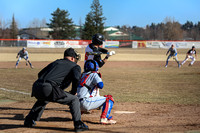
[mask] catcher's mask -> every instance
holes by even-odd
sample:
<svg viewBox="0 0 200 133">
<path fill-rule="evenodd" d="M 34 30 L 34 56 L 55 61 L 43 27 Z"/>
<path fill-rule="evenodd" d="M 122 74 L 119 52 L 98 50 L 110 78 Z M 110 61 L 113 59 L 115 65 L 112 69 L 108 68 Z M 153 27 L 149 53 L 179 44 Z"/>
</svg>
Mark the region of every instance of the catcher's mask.
<svg viewBox="0 0 200 133">
<path fill-rule="evenodd" d="M 93 35 L 92 39 L 92 43 L 96 45 L 102 45 L 104 40 L 104 36 L 102 34 L 96 33 L 98 34 Z"/>
<path fill-rule="evenodd" d="M 97 62 L 94 60 L 88 60 L 85 62 L 84 69 L 85 72 L 94 71 L 98 71 L 99 70 L 99 66 Z"/>
<path fill-rule="evenodd" d="M 76 51 L 72 48 L 67 48 L 69 49 L 66 49 L 64 53 L 64 57 L 71 56 L 69 57 L 74 57 L 76 61 L 74 62 L 78 62 L 81 58 L 81 55 Z"/>
</svg>

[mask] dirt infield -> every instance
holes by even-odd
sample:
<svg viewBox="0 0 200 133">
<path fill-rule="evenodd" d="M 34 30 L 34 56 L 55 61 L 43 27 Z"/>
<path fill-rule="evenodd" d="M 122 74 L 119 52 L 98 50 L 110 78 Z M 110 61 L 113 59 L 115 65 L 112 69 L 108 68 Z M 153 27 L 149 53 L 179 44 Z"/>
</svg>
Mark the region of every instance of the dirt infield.
<svg viewBox="0 0 200 133">
<path fill-rule="evenodd" d="M 100 110 L 95 110 L 90 114 L 86 114 L 82 115 L 82 120 L 89 126 L 90 130 L 87 132 L 104 133 L 143 133 L 174 132 L 189 132 L 200 130 L 200 106 L 194 106 L 172 105 L 159 104 L 137 103 L 115 103 L 112 112 L 114 118 L 118 123 L 114 125 L 103 125 L 99 124 Z M 52 103 L 48 104 L 44 113 L 41 119 L 34 128 L 27 128 L 23 127 L 24 115 L 25 117 L 34 103 L 10 103 L 6 104 L 1 104 L 0 109 L 0 129 L 4 132 L 14 132 L 27 133 L 31 132 L 37 133 L 41 132 L 45 133 L 64 132 L 73 132 L 73 124 L 69 110 L 68 106 L 63 106 L 58 104 Z M 132 111 L 136 112 L 131 114 L 125 113 L 120 114 L 118 113 L 113 113 L 116 111 Z"/>
<path fill-rule="evenodd" d="M 90 114 L 86 114 L 82 115 L 82 120 L 88 125 L 90 129 L 88 132 L 103 133 L 145 133 L 176 132 L 200 132 L 200 105 L 190 105 L 168 104 L 149 103 L 133 102 L 115 102 L 114 107 L 112 111 L 112 115 L 117 122 L 117 124 L 113 125 L 103 125 L 99 124 L 100 110 L 95 110 Z M 8 101 L 0 102 L 0 127 L 1 133 L 7 132 L 14 133 L 12 132 L 29 133 L 40 133 L 40 132 L 44 133 L 67 132 L 73 132 L 73 124 L 69 110 L 68 106 L 64 106 L 59 104 L 52 103 L 48 104 L 44 113 L 41 119 L 34 128 L 27 128 L 23 127 L 24 118 L 28 113 L 34 102 L 24 102 Z M 104 69 L 110 70 L 114 66 L 116 67 L 113 69 L 122 68 L 122 64 L 128 68 L 134 68 L 134 69 L 148 66 L 148 70 L 155 67 L 163 67 L 164 62 L 108 62 Z M 14 69 L 14 62 L 0 62 L 0 69 Z M 47 65 L 50 62 L 33 62 L 36 69 L 40 69 Z M 28 69 L 22 61 L 18 69 Z M 133 113 L 114 113 L 117 111 L 124 111 L 135 112 Z M 177 63 L 171 63 L 169 66 L 175 69 Z M 199 66 L 200 62 L 196 62 L 195 67 Z M 83 66 L 83 61 L 78 64 Z"/>
</svg>

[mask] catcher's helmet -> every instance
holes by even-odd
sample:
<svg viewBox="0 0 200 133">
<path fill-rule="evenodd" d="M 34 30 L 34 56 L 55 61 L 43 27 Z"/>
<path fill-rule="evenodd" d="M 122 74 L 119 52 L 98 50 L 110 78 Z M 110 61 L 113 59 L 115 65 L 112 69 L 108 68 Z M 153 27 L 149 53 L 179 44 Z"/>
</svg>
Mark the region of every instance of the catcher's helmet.
<svg viewBox="0 0 200 133">
<path fill-rule="evenodd" d="M 96 45 L 102 45 L 104 40 L 104 36 L 102 34 L 96 33 L 98 34 L 93 35 L 92 39 L 92 43 Z"/>
<path fill-rule="evenodd" d="M 97 62 L 94 60 L 88 60 L 85 62 L 84 69 L 85 72 L 94 71 L 98 71 L 99 70 L 99 66 Z"/>
</svg>

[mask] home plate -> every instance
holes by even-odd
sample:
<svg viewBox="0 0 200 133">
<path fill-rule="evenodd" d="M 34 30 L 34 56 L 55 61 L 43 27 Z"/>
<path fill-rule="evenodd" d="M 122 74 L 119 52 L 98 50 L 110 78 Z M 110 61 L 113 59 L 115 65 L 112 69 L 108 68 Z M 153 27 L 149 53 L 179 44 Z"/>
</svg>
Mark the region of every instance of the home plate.
<svg viewBox="0 0 200 133">
<path fill-rule="evenodd" d="M 137 113 L 134 111 L 116 111 L 114 113 L 122 114 L 126 114 Z"/>
</svg>

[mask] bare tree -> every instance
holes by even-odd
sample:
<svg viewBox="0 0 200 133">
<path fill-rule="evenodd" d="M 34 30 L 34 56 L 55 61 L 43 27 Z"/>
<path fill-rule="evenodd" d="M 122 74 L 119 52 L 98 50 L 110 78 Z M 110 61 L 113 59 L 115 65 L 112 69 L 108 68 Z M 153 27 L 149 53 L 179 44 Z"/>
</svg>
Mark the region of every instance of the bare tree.
<svg viewBox="0 0 200 133">
<path fill-rule="evenodd" d="M 173 20 L 167 17 L 165 20 L 164 35 L 164 39 L 167 40 L 179 40 L 183 38 L 182 33 L 181 25 L 178 21 L 177 23 L 173 18 Z"/>
<path fill-rule="evenodd" d="M 40 23 L 40 27 L 48 27 L 47 24 L 46 20 L 47 19 L 43 18 Z"/>
<path fill-rule="evenodd" d="M 40 26 L 40 20 L 38 18 L 34 18 L 29 24 L 29 28 L 39 28 Z"/>
<path fill-rule="evenodd" d="M 8 28 L 10 23 L 2 19 L 0 22 L 0 38 L 2 38 L 6 39 L 10 38 L 10 29 Z"/>
</svg>

